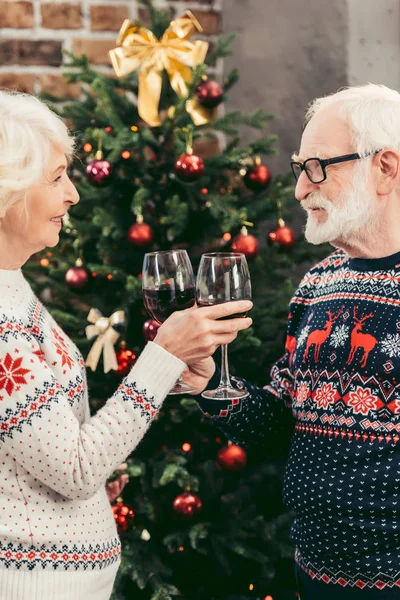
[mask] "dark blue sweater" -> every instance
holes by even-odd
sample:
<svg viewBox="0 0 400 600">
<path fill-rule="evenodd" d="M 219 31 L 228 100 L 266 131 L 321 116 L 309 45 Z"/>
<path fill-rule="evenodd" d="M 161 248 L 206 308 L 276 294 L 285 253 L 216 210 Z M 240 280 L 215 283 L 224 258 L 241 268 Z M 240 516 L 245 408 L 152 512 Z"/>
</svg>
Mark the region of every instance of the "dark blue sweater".
<svg viewBox="0 0 400 600">
<path fill-rule="evenodd" d="M 295 511 L 292 536 L 296 546 L 296 562 L 313 577 L 346 587 L 398 589 L 400 598 L 400 259 L 400 253 L 381 259 L 351 259 L 339 249 L 309 271 L 302 280 L 290 304 L 285 355 L 271 368 L 271 383 L 262 389 L 236 377 L 231 378 L 233 385 L 247 387 L 250 397 L 232 402 L 200 400 L 202 410 L 237 444 L 268 452 L 291 437 L 289 457 L 284 482 L 284 499 L 287 506 Z"/>
</svg>

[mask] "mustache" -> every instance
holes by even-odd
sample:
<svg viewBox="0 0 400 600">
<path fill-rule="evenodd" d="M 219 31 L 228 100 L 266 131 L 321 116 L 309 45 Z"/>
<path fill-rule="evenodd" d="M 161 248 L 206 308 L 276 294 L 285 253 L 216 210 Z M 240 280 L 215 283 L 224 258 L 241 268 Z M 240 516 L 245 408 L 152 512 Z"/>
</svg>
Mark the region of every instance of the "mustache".
<svg viewBox="0 0 400 600">
<path fill-rule="evenodd" d="M 313 209 L 322 208 L 328 211 L 331 207 L 331 203 L 321 194 L 317 193 L 314 193 L 305 200 L 300 203 L 302 208 L 306 211 Z"/>
</svg>

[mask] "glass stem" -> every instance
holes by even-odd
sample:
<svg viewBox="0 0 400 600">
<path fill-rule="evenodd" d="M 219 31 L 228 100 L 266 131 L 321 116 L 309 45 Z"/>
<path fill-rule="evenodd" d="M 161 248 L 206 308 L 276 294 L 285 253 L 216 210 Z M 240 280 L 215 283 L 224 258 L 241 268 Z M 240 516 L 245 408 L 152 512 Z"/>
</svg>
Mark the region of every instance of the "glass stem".
<svg viewBox="0 0 400 600">
<path fill-rule="evenodd" d="M 221 377 L 220 382 L 218 387 L 226 387 L 230 388 L 231 386 L 229 375 L 228 354 L 228 345 L 224 343 L 221 347 Z"/>
</svg>

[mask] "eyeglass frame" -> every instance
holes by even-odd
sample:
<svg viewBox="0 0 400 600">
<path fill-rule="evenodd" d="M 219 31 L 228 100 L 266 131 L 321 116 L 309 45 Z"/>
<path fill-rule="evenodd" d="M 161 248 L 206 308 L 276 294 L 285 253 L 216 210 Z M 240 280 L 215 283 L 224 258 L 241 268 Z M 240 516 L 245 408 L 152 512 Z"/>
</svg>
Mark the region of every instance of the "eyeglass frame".
<svg viewBox="0 0 400 600">
<path fill-rule="evenodd" d="M 358 153 L 354 153 L 331 158 L 329 159 L 321 159 L 317 157 L 313 157 L 306 159 L 303 163 L 295 161 L 291 161 L 291 166 L 292 172 L 297 183 L 300 177 L 302 172 L 305 171 L 306 175 L 311 183 L 318 184 L 324 182 L 327 178 L 326 170 L 326 166 L 333 164 L 343 163 L 348 161 L 361 159 L 378 153 L 382 150 L 377 150 L 361 155 Z M 324 178 L 316 182 L 312 181 L 305 167 L 306 163 L 313 160 L 315 160 L 319 162 Z M 296 176 L 293 165 L 298 165 L 301 170 L 299 177 Z"/>
</svg>

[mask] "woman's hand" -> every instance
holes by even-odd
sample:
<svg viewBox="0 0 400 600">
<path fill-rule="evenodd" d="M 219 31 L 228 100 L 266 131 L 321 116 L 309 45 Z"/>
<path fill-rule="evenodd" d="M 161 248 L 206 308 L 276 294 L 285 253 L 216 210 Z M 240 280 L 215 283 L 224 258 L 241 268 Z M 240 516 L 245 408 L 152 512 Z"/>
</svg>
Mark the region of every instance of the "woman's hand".
<svg viewBox="0 0 400 600">
<path fill-rule="evenodd" d="M 199 308 L 195 307 L 181 311 L 174 312 L 159 328 L 154 342 L 158 344 L 188 365 L 196 363 L 213 355 L 218 346 L 231 343 L 237 336 L 238 332 L 248 328 L 252 323 L 252 318 L 228 318 L 235 314 L 249 311 L 253 305 L 251 301 L 244 300 L 221 303 L 217 305 Z M 227 320 L 217 320 L 223 318 Z"/>
</svg>

